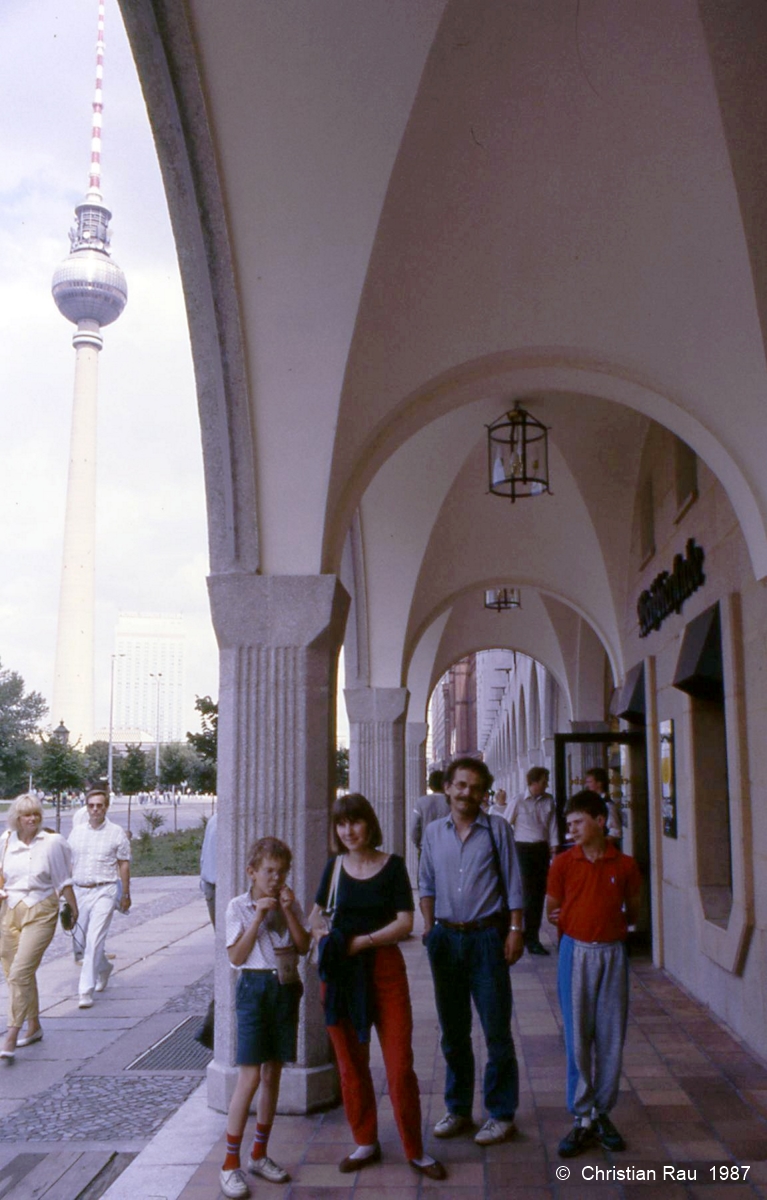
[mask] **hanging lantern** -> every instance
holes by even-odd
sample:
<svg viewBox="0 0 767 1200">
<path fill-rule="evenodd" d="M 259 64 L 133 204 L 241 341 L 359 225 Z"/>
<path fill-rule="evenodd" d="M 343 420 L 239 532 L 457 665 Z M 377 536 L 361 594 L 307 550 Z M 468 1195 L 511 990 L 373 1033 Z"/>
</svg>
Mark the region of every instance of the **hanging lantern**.
<svg viewBox="0 0 767 1200">
<path fill-rule="evenodd" d="M 550 493 L 548 467 L 548 429 L 521 406 L 517 400 L 513 409 L 488 427 L 488 451 L 489 489 L 491 493 L 510 499 L 512 503 L 519 498 Z"/>
<path fill-rule="evenodd" d="M 521 603 L 520 592 L 518 588 L 501 588 L 497 589 L 486 589 L 484 595 L 484 607 L 487 609 L 493 609 L 499 612 L 517 608 L 521 608 Z"/>
</svg>

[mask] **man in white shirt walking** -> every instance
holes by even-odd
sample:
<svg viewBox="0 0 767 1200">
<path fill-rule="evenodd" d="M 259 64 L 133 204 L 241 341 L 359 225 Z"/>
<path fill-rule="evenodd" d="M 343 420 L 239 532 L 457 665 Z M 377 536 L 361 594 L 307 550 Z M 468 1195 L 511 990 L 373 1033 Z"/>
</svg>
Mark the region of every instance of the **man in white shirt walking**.
<svg viewBox="0 0 767 1200">
<path fill-rule="evenodd" d="M 558 830 L 554 800 L 547 792 L 549 773 L 545 767 L 537 766 L 530 769 L 527 774 L 528 793 L 510 804 L 507 819 L 512 826 L 521 870 L 525 900 L 525 946 L 531 955 L 548 955 L 549 951 L 540 943 L 540 932 L 549 863 L 558 846 Z"/>
<path fill-rule="evenodd" d="M 94 788 L 87 795 L 88 820 L 74 827 L 68 840 L 73 857 L 73 876 L 79 916 L 75 934 L 75 956 L 83 958 L 79 984 L 79 1008 L 92 1007 L 94 993 L 105 990 L 112 968 L 105 954 L 106 937 L 115 907 L 126 913 L 130 907 L 130 843 L 123 828 L 107 819 L 109 799 L 106 789 Z"/>
</svg>

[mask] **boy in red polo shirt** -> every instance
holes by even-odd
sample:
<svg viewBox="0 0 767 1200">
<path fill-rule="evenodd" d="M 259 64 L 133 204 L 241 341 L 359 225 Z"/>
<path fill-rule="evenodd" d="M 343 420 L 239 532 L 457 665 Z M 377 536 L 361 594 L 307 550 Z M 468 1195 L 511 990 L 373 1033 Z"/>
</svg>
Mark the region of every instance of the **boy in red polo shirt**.
<svg viewBox="0 0 767 1200">
<path fill-rule="evenodd" d="M 563 1018 L 567 1059 L 567 1104 L 574 1117 L 574 1126 L 557 1148 L 561 1157 L 573 1157 L 596 1142 L 613 1151 L 624 1150 L 626 1143 L 608 1116 L 617 1099 L 628 1008 L 628 966 L 626 946 L 627 929 L 638 917 L 641 877 L 636 861 L 606 839 L 607 808 L 601 796 L 587 789 L 573 796 L 566 809 L 567 828 L 575 847 L 554 859 L 547 879 L 547 916 L 560 930 L 558 989 Z"/>
</svg>

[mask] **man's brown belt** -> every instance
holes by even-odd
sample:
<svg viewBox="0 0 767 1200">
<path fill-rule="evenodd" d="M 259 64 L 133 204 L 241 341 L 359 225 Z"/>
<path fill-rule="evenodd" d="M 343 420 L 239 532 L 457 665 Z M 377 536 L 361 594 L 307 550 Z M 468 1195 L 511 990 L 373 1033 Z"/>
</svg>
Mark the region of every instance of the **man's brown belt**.
<svg viewBox="0 0 767 1200">
<path fill-rule="evenodd" d="M 117 880 L 113 880 L 109 881 L 102 881 L 91 883 L 85 883 L 75 882 L 74 886 L 82 888 L 93 888 L 105 886 L 109 886 L 118 882 Z"/>
</svg>

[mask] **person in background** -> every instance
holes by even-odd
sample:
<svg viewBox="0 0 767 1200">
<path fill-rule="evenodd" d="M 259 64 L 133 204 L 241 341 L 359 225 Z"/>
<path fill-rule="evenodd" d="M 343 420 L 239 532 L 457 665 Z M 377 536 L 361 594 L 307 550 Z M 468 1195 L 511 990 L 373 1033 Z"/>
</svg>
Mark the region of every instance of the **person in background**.
<svg viewBox="0 0 767 1200">
<path fill-rule="evenodd" d="M 436 1181 L 447 1178 L 444 1166 L 424 1152 L 419 1086 L 413 1065 L 412 1038 L 413 1022 L 406 968 L 398 943 L 406 939 L 412 930 L 414 902 L 404 859 L 381 851 L 382 834 L 376 814 L 364 795 L 352 794 L 336 799 L 331 818 L 337 855 L 327 863 L 310 917 L 311 930 L 319 943 L 319 965 L 326 1025 L 337 1059 L 345 1110 L 356 1148 L 338 1164 L 341 1174 L 355 1173 L 380 1161 L 376 1097 L 369 1066 L 370 1030 L 374 1024 L 379 1037 L 392 1107 L 407 1161 L 416 1173 Z M 325 915 L 333 899 L 332 923 Z"/>
<path fill-rule="evenodd" d="M 492 801 L 488 808 L 488 815 L 493 815 L 508 819 L 509 806 L 507 802 L 507 793 L 503 788 L 499 788 L 494 794 Z"/>
<path fill-rule="evenodd" d="M 627 1144 L 608 1116 L 617 1101 L 628 1010 L 628 966 L 626 946 L 628 927 L 638 919 L 641 879 L 637 861 L 621 852 L 606 836 L 606 805 L 592 789 L 584 789 L 570 799 L 566 813 L 568 832 L 575 845 L 555 859 L 549 872 L 547 888 L 547 914 L 561 933 L 558 967 L 558 991 L 563 1018 L 567 1064 L 567 1105 L 575 1120 L 572 1130 L 559 1142 L 559 1156 L 572 1158 L 597 1142 L 610 1151 L 623 1151 Z"/>
<path fill-rule="evenodd" d="M 39 1018 L 39 1002 L 36 973 L 46 949 L 54 936 L 59 909 L 59 895 L 63 895 L 71 908 L 74 921 L 78 918 L 77 901 L 72 887 L 71 856 L 66 842 L 62 836 L 42 829 L 43 812 L 41 802 L 32 795 L 24 794 L 13 800 L 7 815 L 8 828 L 0 843 L 0 959 L 8 986 L 8 1027 L 0 1058 L 8 1062 L 14 1061 L 16 1049 L 41 1041 L 43 1033 Z M 26 1020 L 26 1036 L 18 1036 Z"/>
<path fill-rule="evenodd" d="M 434 1127 L 435 1137 L 451 1138 L 471 1129 L 475 1064 L 471 1038 L 472 998 L 480 1017 L 487 1050 L 483 1092 L 488 1117 L 474 1139 L 478 1145 L 489 1146 L 512 1137 L 516 1131 L 514 1120 L 519 1098 L 518 1064 L 511 1030 L 512 994 L 509 969 L 524 953 L 522 917 L 523 892 L 513 833 L 507 821 L 481 812 L 481 803 L 493 779 L 484 761 L 462 756 L 448 766 L 444 784 L 451 808 L 444 818 L 430 823 L 424 838 L 419 873 L 420 905 L 424 920 L 424 941 L 429 956 L 442 1035 L 441 1047 L 447 1064 L 445 1091 L 446 1113 Z"/>
<path fill-rule="evenodd" d="M 435 770 L 429 773 L 428 782 L 429 793 L 422 796 L 416 801 L 411 817 L 410 830 L 411 840 L 416 847 L 420 858 L 421 847 L 424 831 L 431 821 L 446 814 L 448 809 L 448 803 L 443 790 L 444 776 L 442 770 Z"/>
<path fill-rule="evenodd" d="M 525 899 L 525 947 L 531 955 L 547 956 L 550 952 L 540 943 L 540 930 L 546 892 L 546 882 L 550 859 L 554 856 L 558 843 L 558 831 L 555 804 L 548 792 L 549 771 L 540 765 L 527 771 L 527 794 L 510 803 L 507 818 L 513 830 L 522 876 Z"/>
<path fill-rule="evenodd" d="M 215 931 L 216 918 L 215 907 L 217 870 L 216 859 L 216 843 L 217 811 L 206 823 L 200 858 L 200 888 L 203 893 L 212 925 Z M 207 1049 L 214 1050 L 215 999 L 213 996 L 210 1001 L 203 1023 L 194 1035 L 196 1040 Z"/>
<path fill-rule="evenodd" d="M 87 823 L 80 823 L 72 829 L 68 841 L 72 857 L 75 892 L 79 913 L 73 936 L 75 955 L 82 963 L 79 984 L 79 1008 L 92 1007 L 94 992 L 102 992 L 106 987 L 113 968 L 105 953 L 106 938 L 113 914 L 118 906 L 126 914 L 131 907 L 130 884 L 130 844 L 123 828 L 107 819 L 109 800 L 107 788 L 96 787 L 89 791 L 86 801 L 89 818 Z"/>
<path fill-rule="evenodd" d="M 592 791 L 601 796 L 606 806 L 607 816 L 606 836 L 619 848 L 621 847 L 623 833 L 620 806 L 615 802 L 611 801 L 609 793 L 609 778 L 607 769 L 596 767 L 588 770 L 585 776 L 585 788 Z"/>
<path fill-rule="evenodd" d="M 246 892 L 230 900 L 226 913 L 226 942 L 230 964 L 239 972 L 236 995 L 238 1077 L 227 1115 L 226 1157 L 218 1178 L 223 1195 L 238 1200 L 251 1194 L 240 1164 L 240 1149 L 252 1101 L 258 1092 L 256 1108 L 257 1123 L 247 1171 L 271 1183 L 288 1183 L 291 1175 L 267 1155 L 268 1141 L 276 1111 L 283 1063 L 296 1060 L 299 1005 L 303 990 L 296 968 L 298 954 L 305 955 L 311 945 L 302 910 L 286 881 L 293 856 L 288 846 L 277 838 L 267 836 L 255 842 L 249 852 L 246 870 L 250 885 Z M 285 963 L 293 959 L 293 968 L 286 972 Z"/>
</svg>

